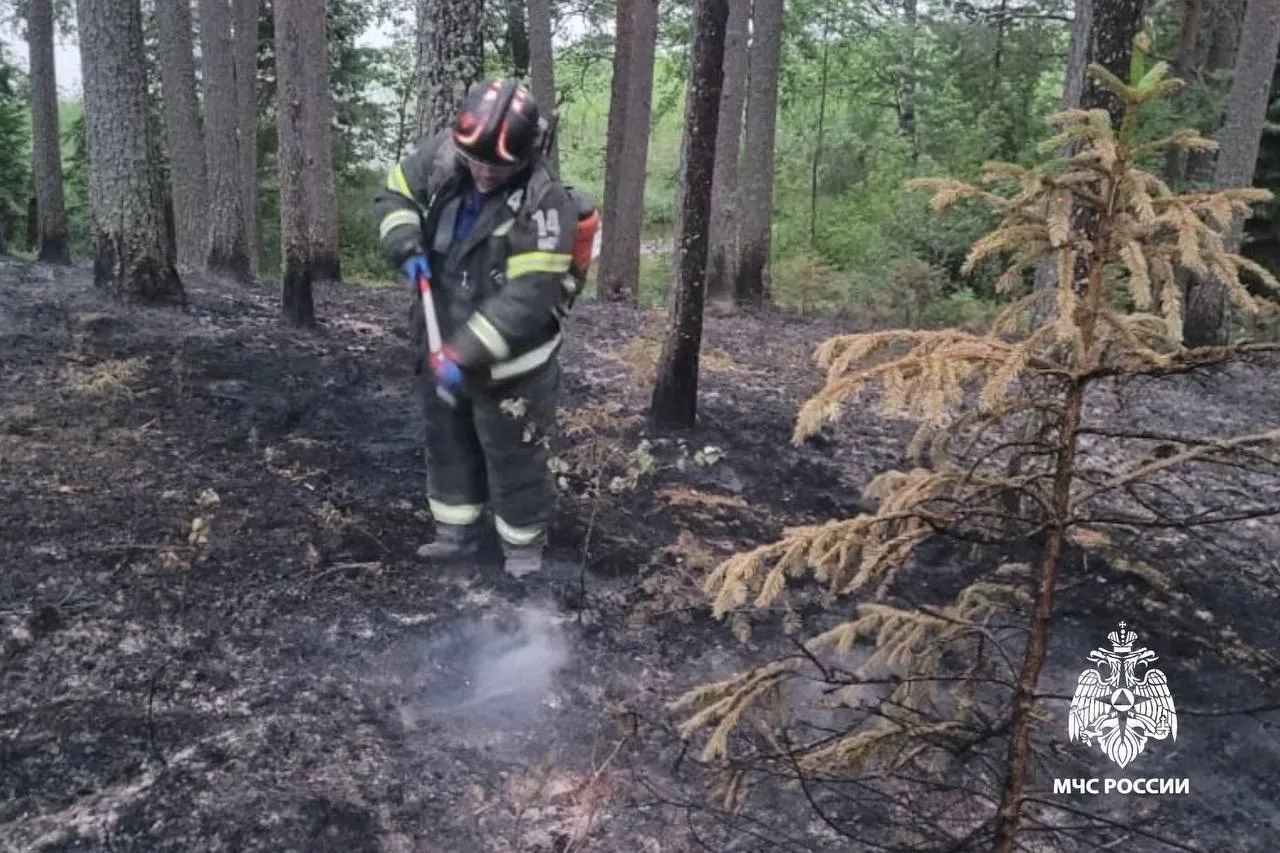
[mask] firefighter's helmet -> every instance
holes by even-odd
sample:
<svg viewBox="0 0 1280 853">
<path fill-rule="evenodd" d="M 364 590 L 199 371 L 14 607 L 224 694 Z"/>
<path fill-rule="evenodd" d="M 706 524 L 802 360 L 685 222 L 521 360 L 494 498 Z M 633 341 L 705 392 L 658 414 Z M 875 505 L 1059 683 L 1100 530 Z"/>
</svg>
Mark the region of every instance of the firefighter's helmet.
<svg viewBox="0 0 1280 853">
<path fill-rule="evenodd" d="M 474 86 L 469 93 L 454 125 L 453 138 L 455 146 L 464 159 L 502 172 L 514 172 L 526 165 L 535 155 L 540 141 L 541 125 L 539 108 L 531 92 L 517 81 L 509 79 L 488 79 Z"/>
</svg>

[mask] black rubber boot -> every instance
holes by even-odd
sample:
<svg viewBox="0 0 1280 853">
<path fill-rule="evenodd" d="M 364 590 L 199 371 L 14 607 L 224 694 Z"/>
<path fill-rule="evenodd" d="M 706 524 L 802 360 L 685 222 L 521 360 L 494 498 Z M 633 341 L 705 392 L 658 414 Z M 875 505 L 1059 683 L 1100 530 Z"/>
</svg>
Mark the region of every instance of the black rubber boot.
<svg viewBox="0 0 1280 853">
<path fill-rule="evenodd" d="M 420 547 L 417 552 L 418 556 L 433 561 L 450 561 L 474 557 L 479 552 L 483 527 L 479 524 L 462 526 L 437 523 L 436 527 L 437 533 L 435 541 Z"/>
<path fill-rule="evenodd" d="M 504 562 L 504 570 L 515 578 L 519 578 L 541 571 L 543 563 L 543 543 L 539 542 L 531 545 L 519 546 L 503 542 Z"/>
</svg>

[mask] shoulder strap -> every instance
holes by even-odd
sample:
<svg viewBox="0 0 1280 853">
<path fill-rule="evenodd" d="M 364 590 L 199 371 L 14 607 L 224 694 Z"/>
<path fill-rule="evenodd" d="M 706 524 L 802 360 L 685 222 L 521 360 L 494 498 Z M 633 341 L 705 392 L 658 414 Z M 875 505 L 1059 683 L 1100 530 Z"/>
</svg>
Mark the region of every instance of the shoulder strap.
<svg viewBox="0 0 1280 853">
<path fill-rule="evenodd" d="M 427 240 L 434 243 L 434 236 L 438 226 L 441 210 L 440 199 L 443 192 L 456 186 L 459 175 L 457 158 L 452 139 L 447 131 L 440 131 L 429 144 L 435 146 L 431 154 L 431 166 L 426 188 L 427 199 L 423 209 L 423 233 Z"/>
<path fill-rule="evenodd" d="M 451 136 L 446 132 L 442 130 L 434 141 L 435 147 L 431 160 L 431 171 L 427 187 L 427 194 L 429 198 L 434 196 L 440 188 L 454 178 L 458 170 L 456 150 Z"/>
<path fill-rule="evenodd" d="M 544 162 L 539 161 L 535 166 L 525 188 L 525 193 L 519 216 L 529 218 L 540 205 L 553 183 Z"/>
</svg>

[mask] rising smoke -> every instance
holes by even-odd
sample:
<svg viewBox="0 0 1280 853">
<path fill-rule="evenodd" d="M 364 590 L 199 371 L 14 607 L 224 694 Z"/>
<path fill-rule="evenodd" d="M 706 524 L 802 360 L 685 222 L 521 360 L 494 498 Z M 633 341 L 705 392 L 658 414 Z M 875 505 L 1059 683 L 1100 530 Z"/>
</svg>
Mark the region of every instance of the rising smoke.
<svg viewBox="0 0 1280 853">
<path fill-rule="evenodd" d="M 438 630 L 417 649 L 409 672 L 401 671 L 402 694 L 430 717 L 501 718 L 532 721 L 554 689 L 556 674 L 569 662 L 569 646 L 555 611 L 546 607 L 524 606 L 497 610 Z"/>
</svg>

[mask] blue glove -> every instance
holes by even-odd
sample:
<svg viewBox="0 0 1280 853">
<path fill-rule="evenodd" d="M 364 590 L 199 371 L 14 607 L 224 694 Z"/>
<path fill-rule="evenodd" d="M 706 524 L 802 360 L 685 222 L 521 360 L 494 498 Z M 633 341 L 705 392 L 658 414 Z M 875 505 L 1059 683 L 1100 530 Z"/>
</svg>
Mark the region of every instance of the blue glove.
<svg viewBox="0 0 1280 853">
<path fill-rule="evenodd" d="M 446 347 L 441 351 L 432 355 L 430 361 L 434 375 L 441 386 L 454 393 L 460 392 L 464 381 L 462 370 L 456 360 L 456 355 L 450 348 Z"/>
<path fill-rule="evenodd" d="M 429 262 L 426 254 L 418 254 L 409 258 L 402 266 L 402 270 L 408 281 L 411 293 L 416 293 L 418 289 L 418 279 L 424 276 L 430 279 L 431 271 Z"/>
</svg>

